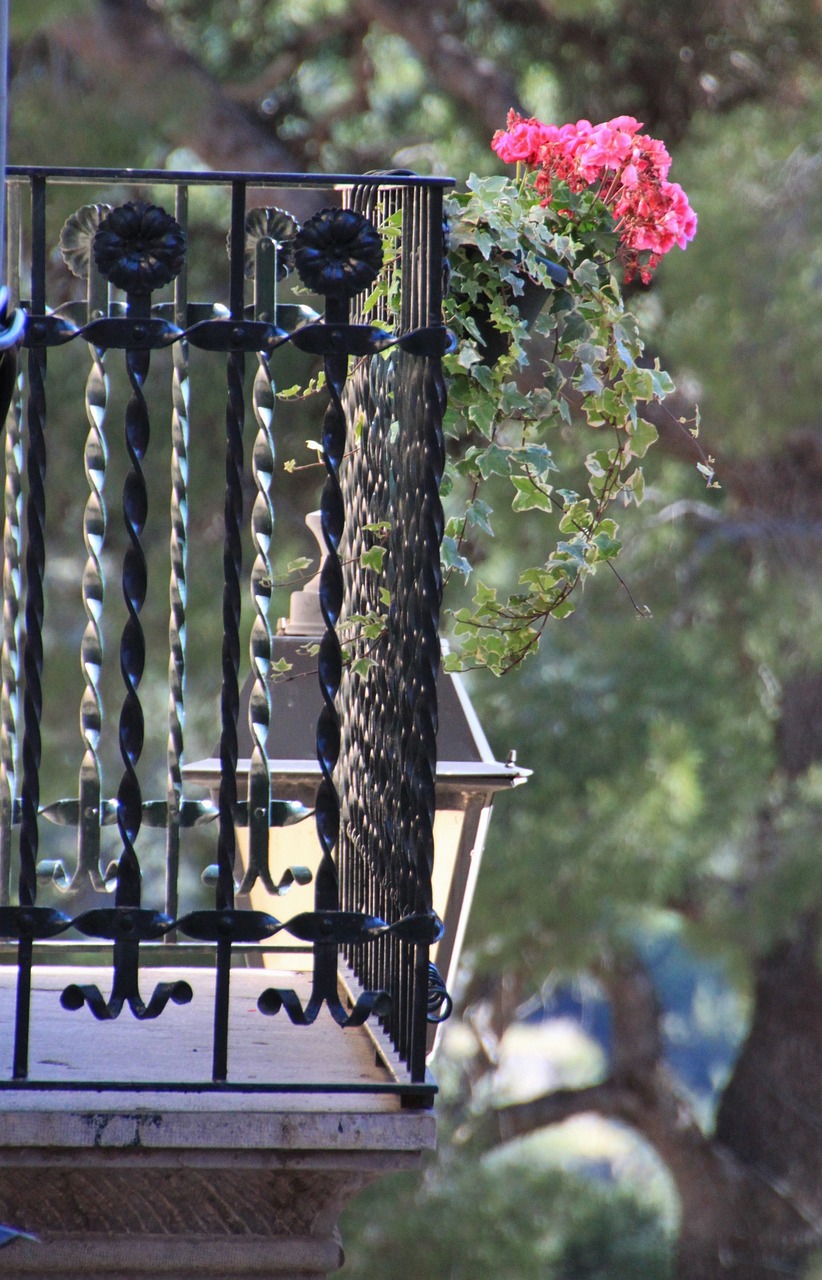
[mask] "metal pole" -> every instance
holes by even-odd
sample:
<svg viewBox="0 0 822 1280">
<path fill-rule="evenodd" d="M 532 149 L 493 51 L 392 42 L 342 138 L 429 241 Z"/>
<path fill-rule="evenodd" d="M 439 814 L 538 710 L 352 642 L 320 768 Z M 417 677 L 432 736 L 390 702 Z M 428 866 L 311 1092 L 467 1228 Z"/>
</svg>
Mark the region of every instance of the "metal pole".
<svg viewBox="0 0 822 1280">
<path fill-rule="evenodd" d="M 5 256 L 6 228 L 6 179 L 7 157 L 9 21 L 9 0 L 0 0 L 0 354 L 9 351 L 19 343 L 25 326 L 25 315 L 20 309 L 9 311 L 9 292 L 6 286 L 7 266 Z M 13 394 L 16 372 L 16 357 L 2 358 L 0 362 L 0 430 L 2 430 Z"/>
<path fill-rule="evenodd" d="M 5 240 L 6 186 L 5 180 L 7 161 L 8 95 L 9 13 L 8 0 L 0 0 L 0 280 L 4 280 L 6 275 L 4 254 Z"/>
</svg>

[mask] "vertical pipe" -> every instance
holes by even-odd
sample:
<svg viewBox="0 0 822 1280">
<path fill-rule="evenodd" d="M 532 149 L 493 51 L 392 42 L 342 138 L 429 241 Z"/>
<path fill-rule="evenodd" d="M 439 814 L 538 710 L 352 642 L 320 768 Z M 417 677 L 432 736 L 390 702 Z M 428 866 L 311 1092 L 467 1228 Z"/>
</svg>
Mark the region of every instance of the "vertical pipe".
<svg viewBox="0 0 822 1280">
<path fill-rule="evenodd" d="M 9 16 L 8 0 L 0 0 L 0 264 L 4 264 L 6 193 L 5 179 L 7 163 L 8 89 Z M 0 283 L 5 283 L 5 279 L 0 279 Z"/>
</svg>

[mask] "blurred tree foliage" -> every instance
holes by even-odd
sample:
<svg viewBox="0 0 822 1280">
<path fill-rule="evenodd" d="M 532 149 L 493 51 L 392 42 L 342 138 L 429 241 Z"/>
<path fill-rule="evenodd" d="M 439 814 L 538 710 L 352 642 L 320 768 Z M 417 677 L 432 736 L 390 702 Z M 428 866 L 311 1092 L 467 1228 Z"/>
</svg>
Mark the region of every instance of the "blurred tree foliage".
<svg viewBox="0 0 822 1280">
<path fill-rule="evenodd" d="M 456 1280 L 585 1280 L 668 1280 L 671 1265 L 668 1243 L 654 1211 L 639 1204 L 632 1195 L 607 1184 L 593 1186 L 573 1174 L 510 1160 L 493 1160 L 466 1167 L 433 1169 L 423 1178 L 401 1174 L 355 1202 L 347 1217 L 345 1274 L 352 1280 L 391 1280 L 400 1272 L 410 1280 L 444 1276 Z"/>
<path fill-rule="evenodd" d="M 502 800 L 477 898 L 461 1019 L 445 1042 L 443 1115 L 460 1142 L 418 1192 L 401 1184 L 389 1239 L 387 1187 L 355 1211 L 365 1224 L 351 1251 L 352 1273 L 379 1276 L 415 1261 L 414 1277 L 468 1274 L 561 1277 L 666 1276 L 665 1242 L 633 1204 L 485 1154 L 506 1139 L 590 1110 L 634 1128 L 665 1162 L 678 1193 L 682 1225 L 672 1265 L 678 1280 L 756 1280 L 805 1275 L 822 1240 L 822 980 L 818 967 L 822 766 L 822 435 L 818 390 L 822 273 L 822 14 L 814 0 L 220 0 L 46 0 L 13 6 L 11 158 L 15 161 L 145 165 L 197 161 L 217 167 L 357 171 L 399 165 L 463 176 L 496 170 L 487 142 L 511 105 L 556 121 L 630 112 L 674 149 L 675 173 L 701 217 L 697 239 L 632 298 L 650 342 L 681 388 L 663 416 L 646 505 L 622 520 L 627 545 L 617 578 L 595 582 L 572 620 L 551 628 L 540 653 L 517 676 L 474 684 L 500 754 L 514 744 L 535 775 L 526 789 Z M 595 977 L 610 1008 L 609 1063 L 590 1083 L 511 1102 L 498 1084 L 505 1032 L 547 987 L 583 969 Z M 707 1108 L 692 1105 L 673 1069 L 672 1039 L 648 941 L 662 931 L 722 968 L 747 1009 L 735 1065 Z M 716 456 L 721 491 L 708 493 L 694 473 L 692 441 L 679 423 L 701 404 L 705 450 Z M 493 584 L 522 549 L 499 510 L 497 547 L 480 571 Z M 576 445 L 570 428 L 556 447 Z"/>
</svg>

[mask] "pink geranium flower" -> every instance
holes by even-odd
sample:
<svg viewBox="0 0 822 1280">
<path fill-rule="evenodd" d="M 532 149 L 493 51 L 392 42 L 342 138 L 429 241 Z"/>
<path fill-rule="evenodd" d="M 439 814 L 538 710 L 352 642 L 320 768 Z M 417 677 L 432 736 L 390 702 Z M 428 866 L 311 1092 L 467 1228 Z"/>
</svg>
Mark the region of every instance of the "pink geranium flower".
<svg viewBox="0 0 822 1280">
<path fill-rule="evenodd" d="M 675 246 L 684 249 L 696 232 L 697 219 L 681 186 L 667 180 L 672 160 L 662 141 L 640 132 L 643 125 L 632 116 L 623 115 L 596 125 L 585 119 L 558 127 L 509 113 L 506 130 L 496 132 L 491 146 L 506 163 L 521 163 L 535 172 L 535 188 L 546 206 L 553 203 L 555 182 L 564 183 L 574 194 L 591 187 L 613 215 L 628 281 L 638 275 L 647 284 L 662 255 Z"/>
<path fill-rule="evenodd" d="M 530 166 L 538 164 L 542 146 L 552 144 L 558 132 L 555 126 L 545 125 L 533 118 L 529 119 L 524 118 L 511 111 L 508 116 L 506 131 L 497 131 L 492 141 L 492 149 L 507 163 L 523 163 Z"/>
</svg>

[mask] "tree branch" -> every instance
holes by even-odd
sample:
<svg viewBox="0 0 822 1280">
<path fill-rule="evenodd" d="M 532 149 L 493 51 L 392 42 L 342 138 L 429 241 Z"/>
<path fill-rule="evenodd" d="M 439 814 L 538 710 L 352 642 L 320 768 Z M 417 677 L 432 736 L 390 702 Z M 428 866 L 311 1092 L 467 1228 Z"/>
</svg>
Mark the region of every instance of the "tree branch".
<svg viewBox="0 0 822 1280">
<path fill-rule="evenodd" d="M 503 1143 L 539 1129 L 560 1123 L 585 1113 L 594 1113 L 608 1119 L 615 1120 L 637 1127 L 640 1117 L 639 1101 L 631 1088 L 610 1077 L 601 1083 L 584 1088 L 555 1090 L 523 1103 L 510 1104 L 497 1110 L 500 1139 Z"/>
<path fill-rule="evenodd" d="M 496 1109 L 500 1143 L 587 1112 L 630 1125 L 649 1143 L 668 1166 L 677 1184 L 699 1182 L 714 1167 L 718 1158 L 662 1060 L 663 1043 L 659 1026 L 659 1006 L 651 979 L 637 957 L 603 966 L 597 975 L 608 991 L 612 1013 L 613 1049 L 610 1075 L 603 1082 L 581 1089 L 559 1089 L 524 1102 L 512 1104 Z"/>
</svg>

